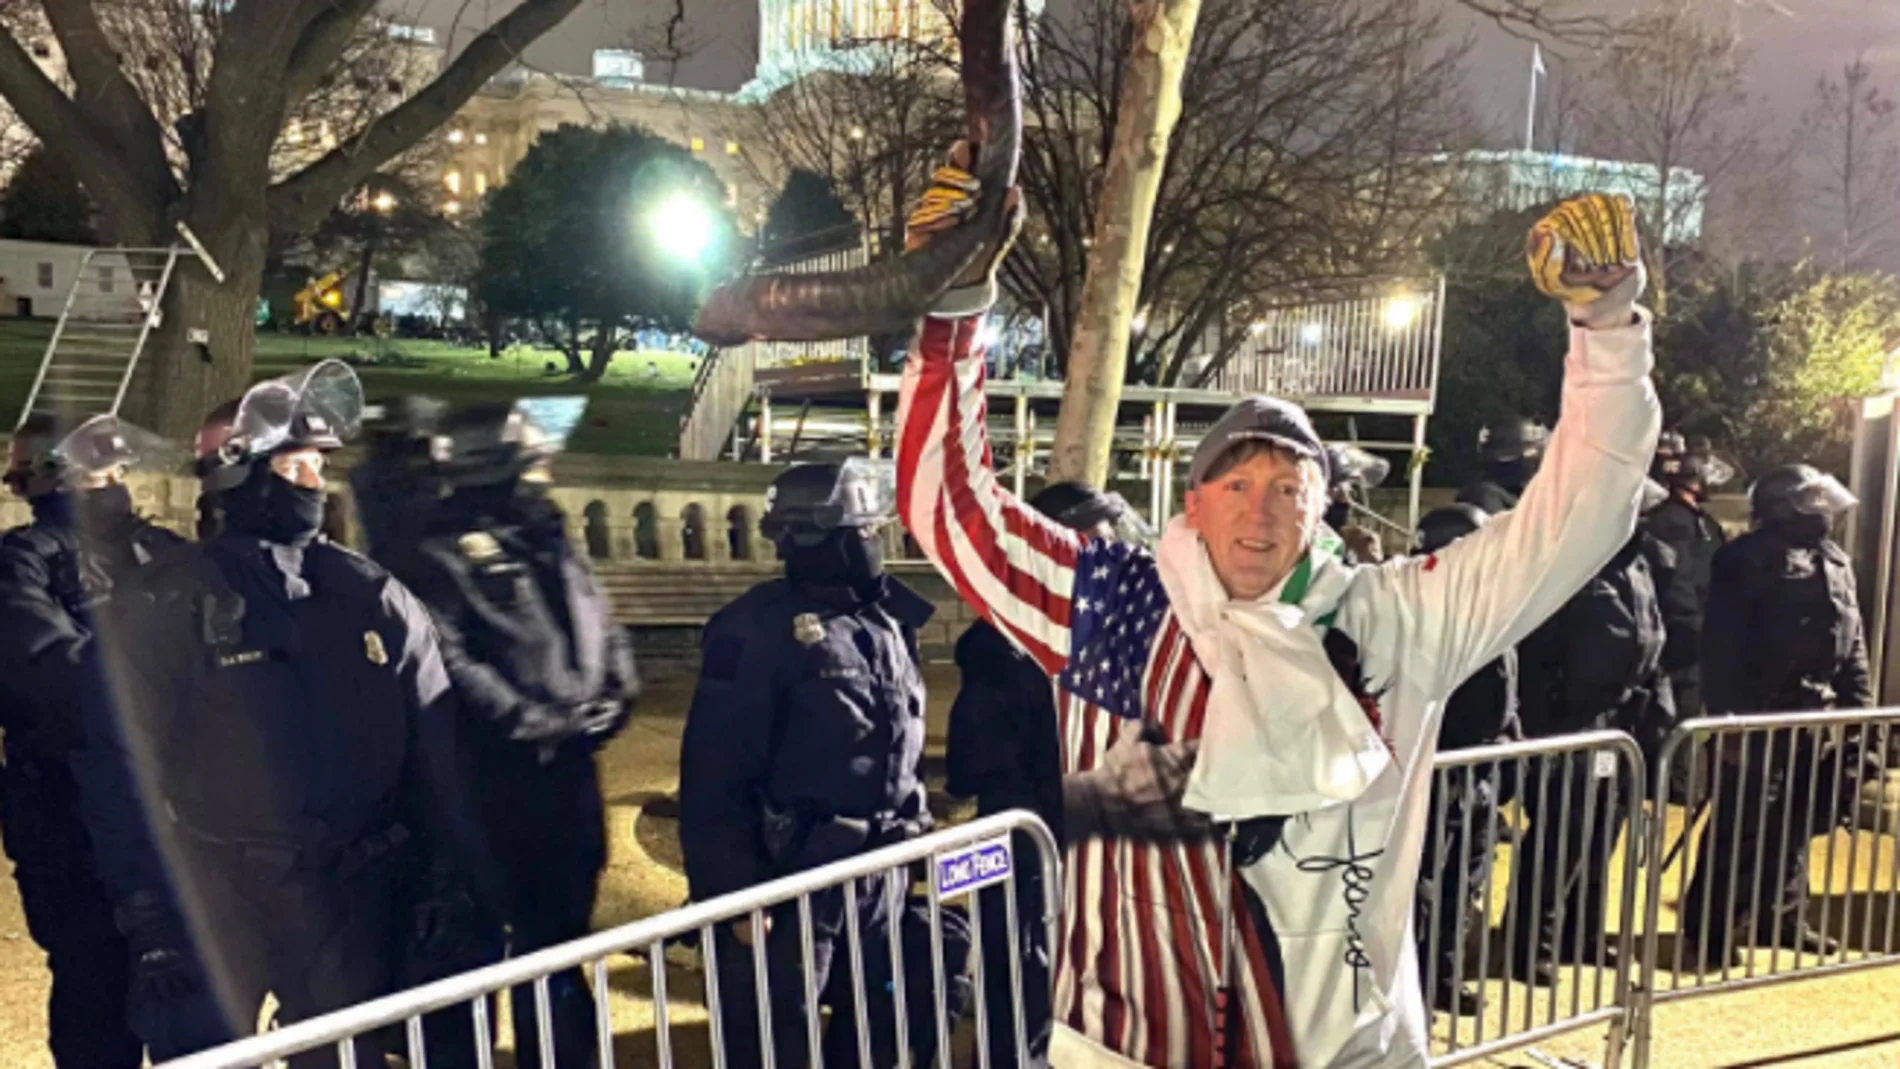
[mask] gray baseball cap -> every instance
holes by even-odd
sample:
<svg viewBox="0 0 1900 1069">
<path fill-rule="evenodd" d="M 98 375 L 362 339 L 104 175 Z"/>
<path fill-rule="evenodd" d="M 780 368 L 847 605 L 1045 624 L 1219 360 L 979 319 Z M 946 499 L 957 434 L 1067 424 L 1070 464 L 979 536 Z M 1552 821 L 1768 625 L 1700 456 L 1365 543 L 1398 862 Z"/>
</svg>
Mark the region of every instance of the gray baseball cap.
<svg viewBox="0 0 1900 1069">
<path fill-rule="evenodd" d="M 1188 486 L 1193 487 L 1202 483 L 1223 455 L 1235 446 L 1245 441 L 1263 441 L 1316 461 L 1324 473 L 1330 468 L 1325 448 L 1304 410 L 1292 403 L 1266 396 L 1251 396 L 1241 400 L 1228 409 L 1200 441 L 1190 466 Z"/>
</svg>

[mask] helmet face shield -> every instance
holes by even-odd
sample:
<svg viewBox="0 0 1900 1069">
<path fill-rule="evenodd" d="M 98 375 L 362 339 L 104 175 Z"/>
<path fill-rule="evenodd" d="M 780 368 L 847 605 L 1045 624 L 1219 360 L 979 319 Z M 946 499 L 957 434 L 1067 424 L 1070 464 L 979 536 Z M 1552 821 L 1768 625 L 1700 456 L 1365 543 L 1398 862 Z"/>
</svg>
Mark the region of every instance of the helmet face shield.
<svg viewBox="0 0 1900 1069">
<path fill-rule="evenodd" d="M 1352 486 L 1361 489 L 1370 489 L 1382 485 L 1391 473 L 1390 461 L 1353 444 L 1338 444 L 1329 447 L 1330 475 L 1334 486 Z"/>
<path fill-rule="evenodd" d="M 308 368 L 252 386 L 240 401 L 228 444 L 249 456 L 265 455 L 287 447 L 336 449 L 355 435 L 362 425 L 364 402 L 361 383 L 352 368 L 338 360 L 327 360 Z"/>
<path fill-rule="evenodd" d="M 1858 499 L 1832 475 L 1821 474 L 1818 479 L 1811 480 L 1795 489 L 1789 496 L 1788 500 L 1791 507 L 1800 514 L 1833 518 L 1858 504 Z"/>
<path fill-rule="evenodd" d="M 1654 479 L 1646 479 L 1642 487 L 1640 501 L 1640 511 L 1647 513 L 1662 504 L 1669 496 L 1667 488 Z"/>
<path fill-rule="evenodd" d="M 115 468 L 123 472 L 177 470 L 185 463 L 187 451 L 161 437 L 109 414 L 88 418 L 49 447 L 37 449 L 26 445 L 25 436 L 15 436 L 4 481 L 21 496 L 54 489 L 57 482 L 75 478 L 83 480 L 111 473 Z"/>
<path fill-rule="evenodd" d="M 844 462 L 830 498 L 819 511 L 820 520 L 828 527 L 880 527 L 894 518 L 896 510 L 896 467 L 893 461 L 866 457 L 853 457 Z"/>
</svg>

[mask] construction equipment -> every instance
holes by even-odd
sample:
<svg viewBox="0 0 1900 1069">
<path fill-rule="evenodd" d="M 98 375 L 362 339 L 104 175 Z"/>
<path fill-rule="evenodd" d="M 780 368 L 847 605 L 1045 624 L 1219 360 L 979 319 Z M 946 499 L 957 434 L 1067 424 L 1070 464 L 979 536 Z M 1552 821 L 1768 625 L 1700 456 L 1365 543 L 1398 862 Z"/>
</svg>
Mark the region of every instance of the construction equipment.
<svg viewBox="0 0 1900 1069">
<path fill-rule="evenodd" d="M 352 272 L 348 266 L 331 270 L 319 277 L 311 279 L 306 286 L 294 295 L 294 323 L 297 328 L 306 332 L 330 336 L 341 334 L 354 317 L 354 311 L 341 285 Z"/>
</svg>

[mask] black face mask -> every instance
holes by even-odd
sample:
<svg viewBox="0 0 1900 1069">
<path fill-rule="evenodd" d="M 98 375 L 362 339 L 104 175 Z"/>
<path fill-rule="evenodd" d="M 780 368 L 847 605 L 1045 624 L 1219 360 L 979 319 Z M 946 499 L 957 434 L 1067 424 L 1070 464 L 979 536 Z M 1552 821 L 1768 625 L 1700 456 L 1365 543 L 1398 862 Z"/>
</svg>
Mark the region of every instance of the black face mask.
<svg viewBox="0 0 1900 1069">
<path fill-rule="evenodd" d="M 829 533 L 822 542 L 810 546 L 790 545 L 785 561 L 787 578 L 794 584 L 836 588 L 847 587 L 862 598 L 874 597 L 884 573 L 881 538 L 865 539 L 859 528 L 839 528 Z"/>
<path fill-rule="evenodd" d="M 1818 545 L 1827 538 L 1830 528 L 1828 517 L 1796 513 L 1791 516 L 1778 519 L 1769 524 L 1776 534 L 1791 545 L 1810 548 Z"/>
<path fill-rule="evenodd" d="M 1524 488 L 1537 469 L 1537 462 L 1520 458 L 1515 460 L 1485 462 L 1484 469 L 1486 478 L 1512 494 L 1521 494 Z"/>
<path fill-rule="evenodd" d="M 301 547 L 313 541 L 319 533 L 324 518 L 326 499 L 323 489 L 300 487 L 275 474 L 265 462 L 255 463 L 251 473 L 243 483 L 221 495 L 225 531 L 284 546 Z"/>
<path fill-rule="evenodd" d="M 75 526 L 94 535 L 107 533 L 117 528 L 133 511 L 130 489 L 120 483 L 90 490 L 76 491 L 58 491 L 33 498 L 30 502 L 36 522 L 51 526 Z"/>
</svg>

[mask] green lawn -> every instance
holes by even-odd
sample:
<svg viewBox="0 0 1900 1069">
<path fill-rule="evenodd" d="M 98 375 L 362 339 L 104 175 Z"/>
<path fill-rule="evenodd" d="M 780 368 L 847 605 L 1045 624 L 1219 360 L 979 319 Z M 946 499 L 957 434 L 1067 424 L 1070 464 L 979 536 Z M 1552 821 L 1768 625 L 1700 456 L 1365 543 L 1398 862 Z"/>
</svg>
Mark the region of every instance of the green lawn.
<svg viewBox="0 0 1900 1069">
<path fill-rule="evenodd" d="M 552 351 L 519 347 L 490 360 L 485 349 L 468 349 L 433 341 L 319 338 L 269 333 L 259 335 L 256 376 L 263 379 L 330 356 L 352 361 L 362 378 L 372 404 L 408 394 L 425 394 L 453 401 L 499 400 L 526 395 L 588 394 L 590 401 L 585 421 L 570 445 L 577 451 L 600 454 L 664 455 L 677 448 L 679 419 L 685 410 L 696 361 L 683 354 L 668 352 L 621 352 L 601 383 L 580 387 L 563 375 L 547 375 L 546 363 L 565 368 L 564 358 Z M 0 413 L 17 414 L 36 373 L 54 325 L 40 321 L 0 321 Z"/>
</svg>

